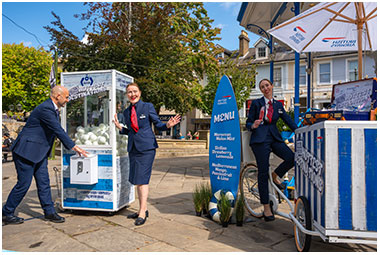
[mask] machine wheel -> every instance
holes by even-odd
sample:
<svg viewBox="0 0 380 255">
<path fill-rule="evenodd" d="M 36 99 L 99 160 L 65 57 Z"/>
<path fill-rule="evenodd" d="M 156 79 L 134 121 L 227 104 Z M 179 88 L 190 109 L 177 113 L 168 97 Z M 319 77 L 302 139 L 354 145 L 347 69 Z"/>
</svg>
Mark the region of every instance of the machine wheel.
<svg viewBox="0 0 380 255">
<path fill-rule="evenodd" d="M 253 164 L 248 164 L 242 171 L 240 177 L 240 192 L 244 199 L 244 204 L 246 208 L 250 214 L 256 217 L 262 217 L 263 213 L 262 205 L 260 202 L 260 197 L 258 187 L 258 170 L 257 166 Z"/>
<path fill-rule="evenodd" d="M 303 196 L 301 196 L 297 199 L 295 207 L 295 216 L 297 220 L 301 223 L 302 226 L 308 230 L 312 230 L 311 213 L 309 203 L 307 199 Z M 311 235 L 306 234 L 301 231 L 297 226 L 298 225 L 294 224 L 294 235 L 297 251 L 301 252 L 305 252 L 309 251 L 311 243 Z"/>
</svg>

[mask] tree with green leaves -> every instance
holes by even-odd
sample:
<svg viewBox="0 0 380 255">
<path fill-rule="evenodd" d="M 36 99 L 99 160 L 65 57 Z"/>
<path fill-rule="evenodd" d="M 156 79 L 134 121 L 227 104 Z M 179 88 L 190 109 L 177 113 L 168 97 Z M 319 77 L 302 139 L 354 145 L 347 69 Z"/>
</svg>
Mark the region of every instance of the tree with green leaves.
<svg viewBox="0 0 380 255">
<path fill-rule="evenodd" d="M 237 103 L 238 109 L 241 109 L 246 101 L 249 97 L 252 88 L 254 88 L 255 84 L 256 67 L 252 64 L 240 65 L 237 63 L 238 57 L 234 58 L 227 58 L 224 63 L 223 62 L 218 70 L 210 70 L 207 74 L 207 84 L 203 88 L 200 93 L 201 97 L 201 103 L 199 107 L 204 113 L 211 114 L 218 85 L 223 75 L 225 75 L 229 77 L 234 91 Z"/>
<path fill-rule="evenodd" d="M 22 44 L 3 44 L 2 51 L 2 105 L 3 111 L 6 111 L 11 104 L 16 105 L 20 103 L 23 109 L 27 112 L 31 111 L 38 105 L 47 99 L 50 91 L 49 77 L 52 61 L 52 55 L 41 48 L 37 49 L 32 47 L 27 47 Z"/>
<path fill-rule="evenodd" d="M 215 57 L 218 51 L 213 42 L 220 32 L 220 28 L 211 28 L 212 20 L 208 17 L 202 3 L 188 2 L 115 2 L 111 3 L 99 2 L 86 3 L 89 7 L 86 13 L 75 16 L 83 20 L 87 20 L 88 24 L 85 29 L 88 42 L 84 43 L 70 31 L 66 29 L 57 15 L 53 13 L 56 20 L 52 22 L 52 26 L 45 27 L 51 35 L 54 44 L 58 45 L 58 51 L 63 60 L 65 70 L 74 71 L 116 69 L 134 77 L 141 88 L 143 100 L 152 102 L 158 113 L 161 106 L 179 113 L 184 114 L 201 103 L 200 93 L 203 91 L 199 81 L 207 71 L 217 70 L 218 66 Z"/>
</svg>

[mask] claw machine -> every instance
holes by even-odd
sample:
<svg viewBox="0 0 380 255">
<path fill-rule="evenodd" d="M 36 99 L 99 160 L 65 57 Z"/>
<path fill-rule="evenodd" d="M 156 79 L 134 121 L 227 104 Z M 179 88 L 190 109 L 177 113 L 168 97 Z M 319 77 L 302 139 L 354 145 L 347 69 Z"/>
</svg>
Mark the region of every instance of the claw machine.
<svg viewBox="0 0 380 255">
<path fill-rule="evenodd" d="M 107 211 L 114 212 L 126 206 L 135 200 L 134 186 L 128 181 L 129 171 L 129 161 L 127 149 L 127 136 L 119 134 L 112 121 L 115 114 L 119 115 L 129 104 L 125 96 L 126 85 L 133 82 L 133 77 L 115 70 L 100 70 L 102 71 L 68 72 L 61 74 L 61 84 L 68 89 L 70 94 L 69 101 L 64 108 L 61 115 L 61 125 L 76 144 L 90 153 L 87 158 L 78 156 L 74 151 L 67 150 L 61 145 L 61 167 L 62 171 L 61 180 L 62 189 L 61 200 L 63 209 Z"/>
</svg>

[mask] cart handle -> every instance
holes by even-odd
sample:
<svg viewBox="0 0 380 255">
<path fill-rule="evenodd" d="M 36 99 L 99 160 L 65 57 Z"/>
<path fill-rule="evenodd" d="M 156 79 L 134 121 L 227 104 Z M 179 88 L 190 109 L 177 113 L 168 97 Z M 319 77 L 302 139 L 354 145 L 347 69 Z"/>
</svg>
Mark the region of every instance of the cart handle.
<svg viewBox="0 0 380 255">
<path fill-rule="evenodd" d="M 310 112 L 312 110 L 318 110 L 313 108 L 308 108 L 306 112 L 302 114 L 304 116 L 299 121 L 297 125 L 297 127 L 300 127 L 302 124 L 307 112 Z M 292 138 L 295 134 L 294 131 L 293 131 L 287 139 L 288 140 Z"/>
</svg>

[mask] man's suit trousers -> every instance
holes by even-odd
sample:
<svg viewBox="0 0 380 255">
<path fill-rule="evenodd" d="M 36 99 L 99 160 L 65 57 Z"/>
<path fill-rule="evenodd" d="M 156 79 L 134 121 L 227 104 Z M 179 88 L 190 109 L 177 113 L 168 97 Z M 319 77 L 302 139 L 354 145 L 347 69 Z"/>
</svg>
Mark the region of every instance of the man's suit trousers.
<svg viewBox="0 0 380 255">
<path fill-rule="evenodd" d="M 45 215 L 55 213 L 54 204 L 52 200 L 51 193 L 50 183 L 47 165 L 48 161 L 47 157 L 38 163 L 34 163 L 27 160 L 19 156 L 15 153 L 12 153 L 13 157 L 16 168 L 18 179 L 16 184 L 12 190 L 9 195 L 6 203 L 3 208 L 3 216 L 13 215 L 16 208 L 20 203 L 26 194 L 31 184 L 33 176 L 35 177 L 37 188 L 38 195 L 42 209 L 44 210 Z"/>
</svg>

